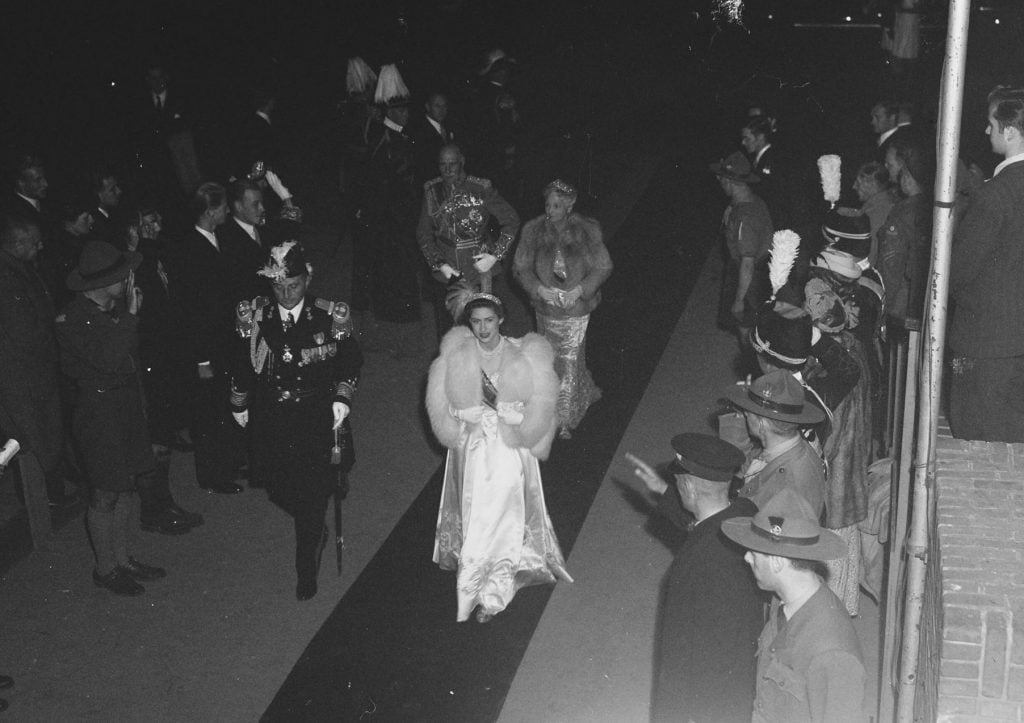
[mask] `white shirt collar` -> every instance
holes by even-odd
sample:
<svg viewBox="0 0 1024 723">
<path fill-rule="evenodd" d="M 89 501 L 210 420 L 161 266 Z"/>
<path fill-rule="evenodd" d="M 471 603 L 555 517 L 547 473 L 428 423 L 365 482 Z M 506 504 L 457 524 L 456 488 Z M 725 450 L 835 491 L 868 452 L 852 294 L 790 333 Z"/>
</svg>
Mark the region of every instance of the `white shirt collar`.
<svg viewBox="0 0 1024 723">
<path fill-rule="evenodd" d="M 195 228 L 198 232 L 208 240 L 213 247 L 219 251 L 219 245 L 216 238 L 215 234 L 212 232 L 202 228 L 196 224 Z"/>
<path fill-rule="evenodd" d="M 105 218 L 109 219 L 111 217 L 110 216 L 109 212 L 105 210 L 105 209 L 102 205 L 98 205 L 97 208 L 98 212 Z"/>
<path fill-rule="evenodd" d="M 256 229 L 254 225 L 247 223 L 236 217 L 233 217 L 234 221 L 245 231 L 252 240 L 256 241 Z"/>
<path fill-rule="evenodd" d="M 16 192 L 18 196 L 19 196 L 31 205 L 38 211 L 42 210 L 41 209 L 41 204 L 39 200 L 28 197 L 23 194 L 19 192 Z"/>
<path fill-rule="evenodd" d="M 761 150 L 759 150 L 755 157 L 754 161 L 755 165 L 759 162 L 764 153 L 771 147 L 771 143 L 767 143 Z"/>
<path fill-rule="evenodd" d="M 993 177 L 997 175 L 1006 167 L 1011 164 L 1024 160 L 1024 152 L 1008 157 L 996 166 L 994 170 Z"/>
<path fill-rule="evenodd" d="M 151 93 L 153 100 L 159 99 L 162 105 L 166 105 L 167 88 L 159 93 Z"/>
<path fill-rule="evenodd" d="M 890 136 L 896 132 L 900 126 L 897 126 L 880 134 L 877 143 L 878 146 L 881 146 Z"/>
<path fill-rule="evenodd" d="M 304 306 L 304 298 L 296 306 L 289 310 L 278 304 L 279 318 L 284 320 L 290 313 L 296 321 L 299 319 Z"/>
<path fill-rule="evenodd" d="M 397 132 L 403 132 L 403 127 L 394 122 L 390 118 L 384 117 L 384 124 L 386 127 L 396 131 Z"/>
<path fill-rule="evenodd" d="M 263 111 L 256 111 L 256 115 L 263 119 L 268 125 L 272 125 L 271 119 L 269 115 Z"/>
<path fill-rule="evenodd" d="M 435 130 L 439 134 L 443 134 L 442 127 L 440 123 L 428 115 L 426 117 L 427 120 Z"/>
</svg>

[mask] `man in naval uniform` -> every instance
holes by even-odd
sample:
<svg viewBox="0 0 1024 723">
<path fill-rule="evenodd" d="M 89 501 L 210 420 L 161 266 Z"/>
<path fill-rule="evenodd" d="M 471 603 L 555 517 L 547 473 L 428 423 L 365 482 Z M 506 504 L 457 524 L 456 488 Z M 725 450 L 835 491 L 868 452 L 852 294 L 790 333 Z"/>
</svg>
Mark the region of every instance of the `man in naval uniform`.
<svg viewBox="0 0 1024 723">
<path fill-rule="evenodd" d="M 334 489 L 337 472 L 332 465 L 332 448 L 339 446 L 349 452 L 341 461 L 343 472 L 353 463 L 351 432 L 347 419 L 362 364 L 362 354 L 354 333 L 348 305 L 306 294 L 312 271 L 296 241 L 289 241 L 271 248 L 267 265 L 257 272 L 271 281 L 275 302 L 263 297 L 238 303 L 236 328 L 242 340 L 234 369 L 231 397 L 232 413 L 237 423 L 246 427 L 252 410 L 254 460 L 273 500 L 294 518 L 296 542 L 297 599 L 308 600 L 316 594 L 319 559 L 325 535 L 324 518 L 328 500 Z"/>
</svg>

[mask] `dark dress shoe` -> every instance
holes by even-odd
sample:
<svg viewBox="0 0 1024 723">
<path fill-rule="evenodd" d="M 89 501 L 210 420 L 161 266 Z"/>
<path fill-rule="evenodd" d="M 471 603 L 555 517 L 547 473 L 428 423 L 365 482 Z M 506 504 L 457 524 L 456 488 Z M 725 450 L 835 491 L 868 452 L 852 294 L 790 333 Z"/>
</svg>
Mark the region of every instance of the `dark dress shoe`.
<svg viewBox="0 0 1024 723">
<path fill-rule="evenodd" d="M 14 684 L 14 679 L 10 676 L 4 675 L 0 675 L 0 690 L 5 690 L 11 688 Z"/>
<path fill-rule="evenodd" d="M 190 524 L 186 518 L 169 509 L 166 509 L 154 515 L 144 515 L 140 517 L 140 529 L 147 532 L 156 532 L 168 535 L 180 535 L 188 532 L 194 525 Z"/>
<path fill-rule="evenodd" d="M 311 599 L 317 594 L 318 590 L 317 582 L 314 578 L 313 580 L 300 580 L 297 585 L 296 590 L 296 597 L 298 601 L 306 601 Z"/>
<path fill-rule="evenodd" d="M 166 577 L 166 570 L 159 567 L 147 565 L 139 562 L 130 556 L 127 563 L 118 567 L 136 581 L 154 581 Z"/>
<path fill-rule="evenodd" d="M 93 570 L 93 581 L 97 586 L 106 588 L 117 595 L 126 596 L 137 596 L 142 594 L 146 589 L 133 579 L 126 571 L 119 567 L 115 567 L 111 572 L 106 575 L 100 575 L 97 571 Z"/>
<path fill-rule="evenodd" d="M 242 492 L 244 488 L 242 486 L 232 482 L 222 482 L 208 485 L 200 485 L 202 489 L 206 490 L 208 492 L 218 494 L 236 494 Z"/>
<path fill-rule="evenodd" d="M 192 527 L 197 527 L 204 524 L 204 519 L 202 515 L 198 513 L 188 511 L 182 508 L 173 502 L 167 506 L 166 510 L 177 517 L 182 518 Z"/>
</svg>

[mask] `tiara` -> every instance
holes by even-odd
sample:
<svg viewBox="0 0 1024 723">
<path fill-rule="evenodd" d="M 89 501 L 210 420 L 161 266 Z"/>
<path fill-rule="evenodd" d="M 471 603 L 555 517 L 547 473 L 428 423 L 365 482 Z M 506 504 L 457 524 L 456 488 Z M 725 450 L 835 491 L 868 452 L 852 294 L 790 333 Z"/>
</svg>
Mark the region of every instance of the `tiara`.
<svg viewBox="0 0 1024 723">
<path fill-rule="evenodd" d="M 555 190 L 562 194 L 576 196 L 577 194 L 576 188 L 567 182 L 560 179 L 555 179 L 547 185 L 547 190 Z"/>
</svg>

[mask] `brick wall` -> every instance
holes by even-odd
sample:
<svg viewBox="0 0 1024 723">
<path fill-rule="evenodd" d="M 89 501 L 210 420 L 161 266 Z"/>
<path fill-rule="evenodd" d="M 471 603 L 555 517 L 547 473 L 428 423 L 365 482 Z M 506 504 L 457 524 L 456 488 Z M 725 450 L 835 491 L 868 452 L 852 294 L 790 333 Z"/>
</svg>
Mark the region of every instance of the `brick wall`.
<svg viewBox="0 0 1024 723">
<path fill-rule="evenodd" d="M 929 580 L 923 625 L 933 624 L 941 634 L 935 720 L 945 722 L 1024 721 L 1024 565 L 1024 444 L 972 442 L 952 439 L 945 421 L 941 421 L 937 448 L 936 495 L 937 536 L 933 540 Z M 936 660 L 938 634 L 928 644 L 922 631 L 922 660 Z M 931 687 L 924 680 L 935 675 L 934 662 L 919 669 L 921 694 Z M 931 597 L 941 588 L 941 606 Z"/>
</svg>

